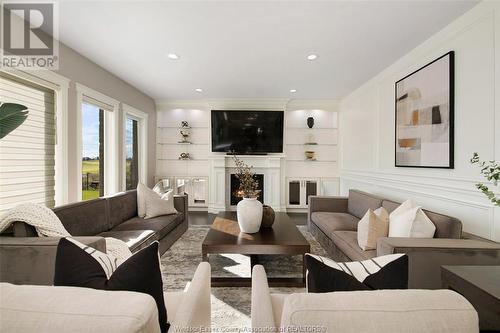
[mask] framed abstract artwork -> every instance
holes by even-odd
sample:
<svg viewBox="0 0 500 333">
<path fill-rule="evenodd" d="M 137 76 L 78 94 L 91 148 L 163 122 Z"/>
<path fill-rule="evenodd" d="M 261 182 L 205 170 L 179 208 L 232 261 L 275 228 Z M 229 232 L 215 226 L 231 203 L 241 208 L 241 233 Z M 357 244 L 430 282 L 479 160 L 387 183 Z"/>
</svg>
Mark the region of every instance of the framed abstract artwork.
<svg viewBox="0 0 500 333">
<path fill-rule="evenodd" d="M 443 168 L 454 169 L 454 52 L 451 51 L 396 82 L 395 87 L 395 167 Z"/>
</svg>

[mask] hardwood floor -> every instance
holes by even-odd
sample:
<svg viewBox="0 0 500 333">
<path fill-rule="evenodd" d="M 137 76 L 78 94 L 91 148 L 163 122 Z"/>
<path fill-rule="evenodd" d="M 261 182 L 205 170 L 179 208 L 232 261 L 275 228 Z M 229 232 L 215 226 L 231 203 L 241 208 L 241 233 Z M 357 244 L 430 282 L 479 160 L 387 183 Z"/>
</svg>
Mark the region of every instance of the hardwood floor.
<svg viewBox="0 0 500 333">
<path fill-rule="evenodd" d="M 211 225 L 216 217 L 216 214 L 211 214 L 207 212 L 193 211 L 189 211 L 189 225 Z M 297 225 L 303 225 L 307 224 L 307 213 L 287 213 L 288 217 Z"/>
</svg>

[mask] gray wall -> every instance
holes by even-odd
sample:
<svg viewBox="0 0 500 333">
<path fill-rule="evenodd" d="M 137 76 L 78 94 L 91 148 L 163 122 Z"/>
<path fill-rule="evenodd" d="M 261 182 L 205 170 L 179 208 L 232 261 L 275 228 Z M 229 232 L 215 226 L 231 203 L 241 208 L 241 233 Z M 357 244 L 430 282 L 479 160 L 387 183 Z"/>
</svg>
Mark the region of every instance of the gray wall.
<svg viewBox="0 0 500 333">
<path fill-rule="evenodd" d="M 68 99 L 68 112 L 69 154 L 68 158 L 69 196 L 69 202 L 73 202 L 77 200 L 77 185 L 80 178 L 77 174 L 76 157 L 76 150 L 72 147 L 76 147 L 76 127 L 77 121 L 76 117 L 77 109 L 75 83 L 79 83 L 117 100 L 149 114 L 148 134 L 148 171 L 147 178 L 149 187 L 153 185 L 155 172 L 156 142 L 156 112 L 154 100 L 129 84 L 117 77 L 65 45 L 60 42 L 59 57 L 60 61 L 57 73 L 71 80 Z M 122 137 L 123 131 L 122 121 L 120 116 L 119 136 Z M 118 150 L 122 157 L 122 143 L 120 142 Z"/>
</svg>

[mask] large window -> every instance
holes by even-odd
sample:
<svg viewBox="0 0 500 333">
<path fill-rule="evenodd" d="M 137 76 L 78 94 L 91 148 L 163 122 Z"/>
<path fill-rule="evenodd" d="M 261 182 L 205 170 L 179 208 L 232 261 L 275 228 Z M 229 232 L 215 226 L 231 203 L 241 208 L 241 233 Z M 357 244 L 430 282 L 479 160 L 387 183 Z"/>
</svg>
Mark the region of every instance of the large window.
<svg viewBox="0 0 500 333">
<path fill-rule="evenodd" d="M 126 190 L 134 189 L 137 187 L 139 175 L 139 163 L 138 140 L 138 120 L 127 116 L 125 126 L 125 138 L 126 160 Z"/>
<path fill-rule="evenodd" d="M 0 102 L 21 104 L 28 108 L 28 116 L 23 123 L 0 140 L 0 212 L 11 208 L 22 203 L 33 202 L 51 207 L 55 206 L 55 160 L 56 138 L 55 99 L 54 91 L 0 72 Z"/>
<path fill-rule="evenodd" d="M 104 110 L 92 104 L 82 103 L 82 200 L 94 199 L 104 195 L 104 188 L 105 152 L 104 148 L 105 142 L 105 129 Z"/>
<path fill-rule="evenodd" d="M 78 168 L 77 173 L 78 177 L 77 200 L 88 200 L 116 193 L 120 190 L 119 180 L 120 176 L 120 169 L 118 157 L 118 133 L 117 128 L 119 109 L 119 102 L 101 93 L 77 83 L 76 82 L 77 100 L 77 150 L 76 154 Z"/>
</svg>

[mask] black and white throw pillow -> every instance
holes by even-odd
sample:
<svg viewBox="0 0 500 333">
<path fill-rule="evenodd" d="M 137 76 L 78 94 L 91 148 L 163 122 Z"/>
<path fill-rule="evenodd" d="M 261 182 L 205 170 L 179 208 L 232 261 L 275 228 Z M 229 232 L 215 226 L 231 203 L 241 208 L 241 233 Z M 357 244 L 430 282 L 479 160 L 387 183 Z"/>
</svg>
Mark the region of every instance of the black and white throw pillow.
<svg viewBox="0 0 500 333">
<path fill-rule="evenodd" d="M 151 295 L 155 300 L 158 310 L 161 332 L 167 332 L 170 326 L 167 319 L 167 313 L 164 300 L 163 285 L 158 252 L 158 241 L 152 244 L 136 253 L 119 265 L 115 258 L 78 242 L 70 238 L 62 238 L 59 242 L 57 250 L 54 282 L 54 286 L 63 286 L 84 287 L 105 290 L 115 290 L 141 292 Z"/>
<path fill-rule="evenodd" d="M 319 293 L 339 291 L 369 290 L 382 289 L 408 289 L 408 256 L 404 254 L 394 254 L 377 257 L 368 260 L 351 262 L 339 263 L 327 258 L 310 254 L 306 254 L 305 261 L 307 272 L 307 288 L 308 292 Z"/>
</svg>

